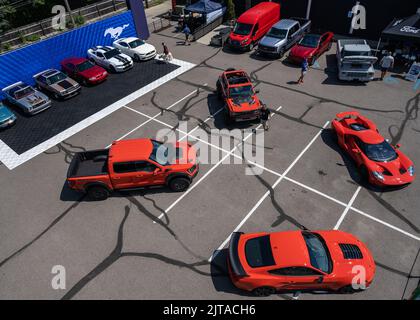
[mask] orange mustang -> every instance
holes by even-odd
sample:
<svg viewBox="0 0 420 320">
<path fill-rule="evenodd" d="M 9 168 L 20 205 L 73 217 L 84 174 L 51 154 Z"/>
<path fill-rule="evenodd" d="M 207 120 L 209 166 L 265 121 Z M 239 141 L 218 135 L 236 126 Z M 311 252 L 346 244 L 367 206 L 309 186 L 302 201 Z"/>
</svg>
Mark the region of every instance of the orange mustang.
<svg viewBox="0 0 420 320">
<path fill-rule="evenodd" d="M 379 132 L 375 124 L 370 120 L 360 115 L 357 111 L 338 113 L 336 119 L 332 121 L 332 127 L 337 135 L 339 146 L 351 156 L 356 163 L 362 177 L 372 184 L 380 187 L 393 186 L 402 186 L 407 185 L 413 181 L 415 177 L 415 171 L 413 163 L 404 153 L 399 150 L 400 145 L 393 146 L 388 143 Z"/>
<path fill-rule="evenodd" d="M 228 263 L 230 277 L 234 285 L 241 289 L 252 292 L 257 296 L 267 296 L 280 290 L 305 291 L 333 290 L 342 293 L 351 293 L 363 290 L 369 287 L 373 280 L 375 272 L 375 262 L 367 247 L 362 242 L 352 235 L 338 230 L 324 231 L 304 231 L 301 230 L 271 233 L 244 234 L 240 232 L 233 233 L 230 240 Z M 352 285 L 354 283 L 359 286 Z"/>
</svg>

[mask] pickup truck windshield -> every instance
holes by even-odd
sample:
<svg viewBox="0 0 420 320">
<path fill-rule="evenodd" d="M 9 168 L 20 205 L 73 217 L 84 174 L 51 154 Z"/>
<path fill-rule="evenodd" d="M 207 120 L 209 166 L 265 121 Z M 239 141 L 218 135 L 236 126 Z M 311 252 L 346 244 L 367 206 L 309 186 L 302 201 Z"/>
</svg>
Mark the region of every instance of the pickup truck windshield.
<svg viewBox="0 0 420 320">
<path fill-rule="evenodd" d="M 153 148 L 151 153 L 149 157 L 151 160 L 156 162 L 163 166 L 165 166 L 171 164 L 177 163 L 177 159 L 179 159 L 183 157 L 182 149 L 180 148 L 176 148 L 172 145 L 170 144 L 166 145 L 157 141 L 152 140 Z"/>
<path fill-rule="evenodd" d="M 282 39 L 286 38 L 287 34 L 287 30 L 274 28 L 271 28 L 269 32 L 268 31 L 267 36 L 275 38 Z"/>
<path fill-rule="evenodd" d="M 330 273 L 332 270 L 332 264 L 329 253 L 328 249 L 322 237 L 317 234 L 309 232 L 302 232 L 303 237 L 306 243 L 306 244 L 310 258 L 311 265 L 315 268 L 320 270 L 326 273 Z"/>
<path fill-rule="evenodd" d="M 250 34 L 251 31 L 253 26 L 252 24 L 236 23 L 235 27 L 233 31 L 235 34 L 242 35 L 246 35 Z"/>
<path fill-rule="evenodd" d="M 300 46 L 314 48 L 318 47 L 318 45 L 320 37 L 319 35 L 306 35 L 299 43 Z"/>
<path fill-rule="evenodd" d="M 253 90 L 251 85 L 247 85 L 247 86 L 234 87 L 229 89 L 229 93 L 232 98 L 235 97 L 248 97 L 253 95 Z"/>
<path fill-rule="evenodd" d="M 359 140 L 356 140 L 357 144 L 371 161 L 384 162 L 392 161 L 398 158 L 398 155 L 389 143 L 385 140 L 381 143 L 377 144 L 367 144 Z"/>
<path fill-rule="evenodd" d="M 367 57 L 372 55 L 371 52 L 372 51 L 344 51 L 343 53 L 343 57 L 350 56 L 365 56 Z"/>
</svg>

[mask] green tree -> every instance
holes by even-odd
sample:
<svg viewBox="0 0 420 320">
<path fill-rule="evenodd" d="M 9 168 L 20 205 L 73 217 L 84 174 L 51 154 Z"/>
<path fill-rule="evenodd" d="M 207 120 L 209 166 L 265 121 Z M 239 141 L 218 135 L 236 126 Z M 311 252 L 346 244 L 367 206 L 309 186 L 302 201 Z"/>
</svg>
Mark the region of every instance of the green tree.
<svg viewBox="0 0 420 320">
<path fill-rule="evenodd" d="M 226 18 L 227 20 L 231 20 L 236 18 L 235 7 L 233 0 L 227 0 L 226 3 L 226 8 L 227 6 L 226 13 Z"/>
<path fill-rule="evenodd" d="M 0 34 L 1 34 L 10 28 L 10 15 L 14 13 L 16 11 L 15 10 L 11 5 L 9 0 L 0 0 Z"/>
</svg>

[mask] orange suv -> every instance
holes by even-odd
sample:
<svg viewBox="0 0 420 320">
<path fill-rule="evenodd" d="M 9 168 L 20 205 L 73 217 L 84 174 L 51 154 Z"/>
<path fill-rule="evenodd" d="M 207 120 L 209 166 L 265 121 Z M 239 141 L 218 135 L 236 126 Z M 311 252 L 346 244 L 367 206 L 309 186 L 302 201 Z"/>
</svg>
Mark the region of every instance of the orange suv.
<svg viewBox="0 0 420 320">
<path fill-rule="evenodd" d="M 260 118 L 261 101 L 259 99 L 256 94 L 259 93 L 259 90 L 254 90 L 254 88 L 250 78 L 246 72 L 242 70 L 236 70 L 231 68 L 224 71 L 217 81 L 217 91 L 219 98 L 223 100 L 225 104 L 225 118 L 228 123 L 255 120 Z"/>
</svg>

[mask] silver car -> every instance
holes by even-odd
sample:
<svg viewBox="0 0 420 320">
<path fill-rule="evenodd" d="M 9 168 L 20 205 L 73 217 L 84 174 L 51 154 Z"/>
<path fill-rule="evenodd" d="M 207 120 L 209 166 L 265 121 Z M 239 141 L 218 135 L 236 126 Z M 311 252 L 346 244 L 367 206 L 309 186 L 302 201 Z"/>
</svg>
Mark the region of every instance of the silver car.
<svg viewBox="0 0 420 320">
<path fill-rule="evenodd" d="M 49 98 L 44 94 L 36 90 L 31 86 L 26 84 L 23 82 L 18 82 L 7 87 L 2 90 L 8 101 L 13 104 L 22 109 L 23 112 L 27 114 L 33 115 L 45 110 L 51 107 L 51 102 Z"/>
</svg>

